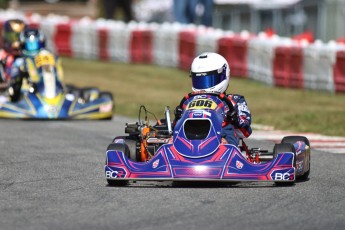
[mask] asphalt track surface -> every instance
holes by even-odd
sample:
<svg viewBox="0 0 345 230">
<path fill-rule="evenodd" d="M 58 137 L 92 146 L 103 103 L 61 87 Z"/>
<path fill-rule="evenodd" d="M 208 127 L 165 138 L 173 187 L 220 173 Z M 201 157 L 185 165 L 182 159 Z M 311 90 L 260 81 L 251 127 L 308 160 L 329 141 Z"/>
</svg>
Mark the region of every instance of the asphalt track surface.
<svg viewBox="0 0 345 230">
<path fill-rule="evenodd" d="M 51 122 L 0 120 L 0 229 L 118 229 L 236 229 L 345 229 L 345 155 L 312 151 L 310 180 L 298 183 L 291 187 L 277 187 L 271 183 L 255 183 L 251 182 L 232 185 L 221 183 L 214 184 L 200 183 L 142 182 L 133 183 L 126 187 L 108 187 L 104 175 L 105 149 L 114 136 L 123 134 L 125 122 L 132 121 L 116 115 L 112 121 L 55 121 Z M 273 144 L 269 142 L 250 140 L 248 144 L 252 147 L 272 148 Z"/>
</svg>

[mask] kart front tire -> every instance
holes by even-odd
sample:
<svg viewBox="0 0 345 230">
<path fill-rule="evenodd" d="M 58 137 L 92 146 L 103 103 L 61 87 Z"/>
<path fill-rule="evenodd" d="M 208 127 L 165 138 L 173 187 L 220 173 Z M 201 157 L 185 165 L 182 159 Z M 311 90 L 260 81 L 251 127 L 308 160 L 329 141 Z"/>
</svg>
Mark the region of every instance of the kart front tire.
<svg viewBox="0 0 345 230">
<path fill-rule="evenodd" d="M 128 150 L 128 154 L 125 153 L 128 158 L 134 161 L 140 161 L 141 158 L 140 157 L 139 153 L 137 151 L 137 141 L 135 137 L 127 136 L 119 136 L 114 139 L 114 142 L 117 139 L 122 139 L 124 142 L 126 146 L 127 144 Z"/>
<path fill-rule="evenodd" d="M 294 160 L 293 164 L 296 169 L 296 152 L 294 147 L 293 144 L 289 143 L 279 143 L 281 144 L 276 144 L 274 145 L 273 154 L 273 159 L 275 159 L 279 153 L 290 152 L 292 152 L 294 155 Z M 293 181 L 291 182 L 275 182 L 276 185 L 281 186 L 290 186 L 294 185 L 295 182 Z"/>
<path fill-rule="evenodd" d="M 119 151 L 123 152 L 127 157 L 129 153 L 129 151 L 128 146 L 122 143 L 111 143 L 107 148 L 107 150 L 112 150 Z M 114 180 L 107 179 L 109 186 L 124 186 L 128 184 L 128 180 L 122 180 L 118 179 Z"/>
<path fill-rule="evenodd" d="M 293 144 L 297 142 L 297 141 L 301 141 L 303 142 L 310 147 L 310 143 L 308 139 L 304 136 L 286 136 L 282 139 L 281 143 L 289 143 Z M 304 174 L 297 177 L 297 180 L 302 181 L 304 181 L 308 179 L 310 172 L 310 153 L 309 155 L 309 160 L 308 158 L 309 169 Z"/>
</svg>

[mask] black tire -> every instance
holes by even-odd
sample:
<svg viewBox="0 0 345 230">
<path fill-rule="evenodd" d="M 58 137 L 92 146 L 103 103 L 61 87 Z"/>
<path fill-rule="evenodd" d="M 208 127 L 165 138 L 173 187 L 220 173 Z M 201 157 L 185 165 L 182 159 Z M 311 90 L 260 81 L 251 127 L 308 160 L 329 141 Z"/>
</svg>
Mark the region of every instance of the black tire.
<svg viewBox="0 0 345 230">
<path fill-rule="evenodd" d="M 66 92 L 68 93 L 77 88 L 73 85 L 71 84 L 66 84 L 65 87 Z"/>
<path fill-rule="evenodd" d="M 286 136 L 282 139 L 281 143 L 289 143 L 293 144 L 297 142 L 297 141 L 301 141 L 305 142 L 309 147 L 310 145 L 310 143 L 308 139 L 304 136 Z"/>
<path fill-rule="evenodd" d="M 127 156 L 129 154 L 129 150 L 127 146 L 127 145 L 120 143 L 110 143 L 112 144 L 108 145 L 107 150 L 112 150 L 124 152 L 125 155 Z M 124 186 L 128 184 L 128 180 L 121 180 L 117 179 L 115 180 L 107 179 L 109 186 Z"/>
<path fill-rule="evenodd" d="M 294 160 L 293 164 L 296 169 L 296 152 L 294 147 L 293 144 L 289 143 L 279 143 L 281 144 L 276 144 L 274 145 L 273 154 L 273 159 L 275 159 L 277 157 L 278 153 L 287 152 L 292 152 L 294 155 Z M 283 186 L 290 186 L 294 185 L 295 182 L 294 181 L 292 182 L 275 182 L 276 185 Z"/>
<path fill-rule="evenodd" d="M 114 139 L 114 142 L 117 139 L 123 139 L 125 144 L 126 145 L 128 149 L 128 153 L 127 154 L 125 153 L 128 158 L 134 161 L 140 161 L 141 158 L 138 151 L 137 150 L 137 142 L 138 142 L 135 136 L 119 136 Z"/>
<path fill-rule="evenodd" d="M 293 144 L 297 142 L 297 141 L 301 141 L 303 142 L 310 147 L 310 143 L 308 139 L 304 136 L 287 136 L 282 139 L 281 143 L 289 143 Z M 309 162 L 308 160 L 309 167 L 308 171 L 307 171 L 302 175 L 297 177 L 296 179 L 300 181 L 304 181 L 308 179 L 310 172 L 310 153 L 309 155 Z"/>
<path fill-rule="evenodd" d="M 81 90 L 81 97 L 84 101 L 86 103 L 90 102 L 98 98 L 100 94 L 100 90 L 96 88 L 92 87 L 93 88 L 85 88 Z"/>
<path fill-rule="evenodd" d="M 73 96 L 77 99 L 81 97 L 81 90 L 73 85 L 68 84 L 65 86 L 65 90 L 66 94 L 70 94 L 75 95 Z"/>
</svg>

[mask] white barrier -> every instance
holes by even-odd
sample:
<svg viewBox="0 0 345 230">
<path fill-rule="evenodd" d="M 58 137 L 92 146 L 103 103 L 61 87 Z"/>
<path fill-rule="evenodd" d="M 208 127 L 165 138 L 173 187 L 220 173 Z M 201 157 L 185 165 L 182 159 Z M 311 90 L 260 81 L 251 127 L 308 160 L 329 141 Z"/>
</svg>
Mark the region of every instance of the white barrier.
<svg viewBox="0 0 345 230">
<path fill-rule="evenodd" d="M 303 49 L 304 53 L 304 62 L 303 66 L 304 78 L 304 84 L 305 88 L 316 90 L 324 90 L 332 92 L 335 92 L 335 89 L 333 73 L 333 69 L 336 59 L 336 52 L 339 50 L 344 49 L 344 46 L 331 42 L 327 44 L 318 41 L 308 46 Z"/>
<path fill-rule="evenodd" d="M 265 37 L 254 38 L 249 40 L 248 45 L 248 78 L 263 82 L 269 85 L 273 85 L 273 61 L 275 48 L 279 43 L 279 38 L 275 37 L 271 38 Z"/>
<path fill-rule="evenodd" d="M 202 53 L 205 52 L 217 52 L 218 46 L 218 39 L 224 35 L 224 32 L 221 30 L 216 30 L 208 28 L 200 28 L 199 31 L 196 41 L 196 53 L 197 55 Z"/>
<path fill-rule="evenodd" d="M 160 66 L 174 67 L 178 68 L 178 60 L 179 56 L 178 51 L 179 50 L 178 43 L 178 37 L 179 33 L 183 27 L 180 23 L 164 23 L 157 28 L 158 29 L 153 31 L 153 63 Z"/>
</svg>

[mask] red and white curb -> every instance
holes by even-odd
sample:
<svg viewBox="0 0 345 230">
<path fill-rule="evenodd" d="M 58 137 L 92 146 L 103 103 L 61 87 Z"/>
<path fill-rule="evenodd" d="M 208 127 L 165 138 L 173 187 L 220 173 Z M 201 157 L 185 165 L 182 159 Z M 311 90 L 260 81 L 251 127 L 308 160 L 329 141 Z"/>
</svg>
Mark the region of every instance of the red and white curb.
<svg viewBox="0 0 345 230">
<path fill-rule="evenodd" d="M 333 153 L 345 154 L 345 137 L 329 136 L 322 135 L 313 133 L 301 133 L 289 131 L 283 131 L 271 130 L 267 129 L 265 130 L 253 130 L 253 132 L 249 138 L 254 139 L 261 140 L 265 140 L 272 141 L 276 143 L 280 143 L 280 142 L 284 136 L 304 136 L 308 138 L 310 142 L 311 148 L 316 150 Z"/>
</svg>

